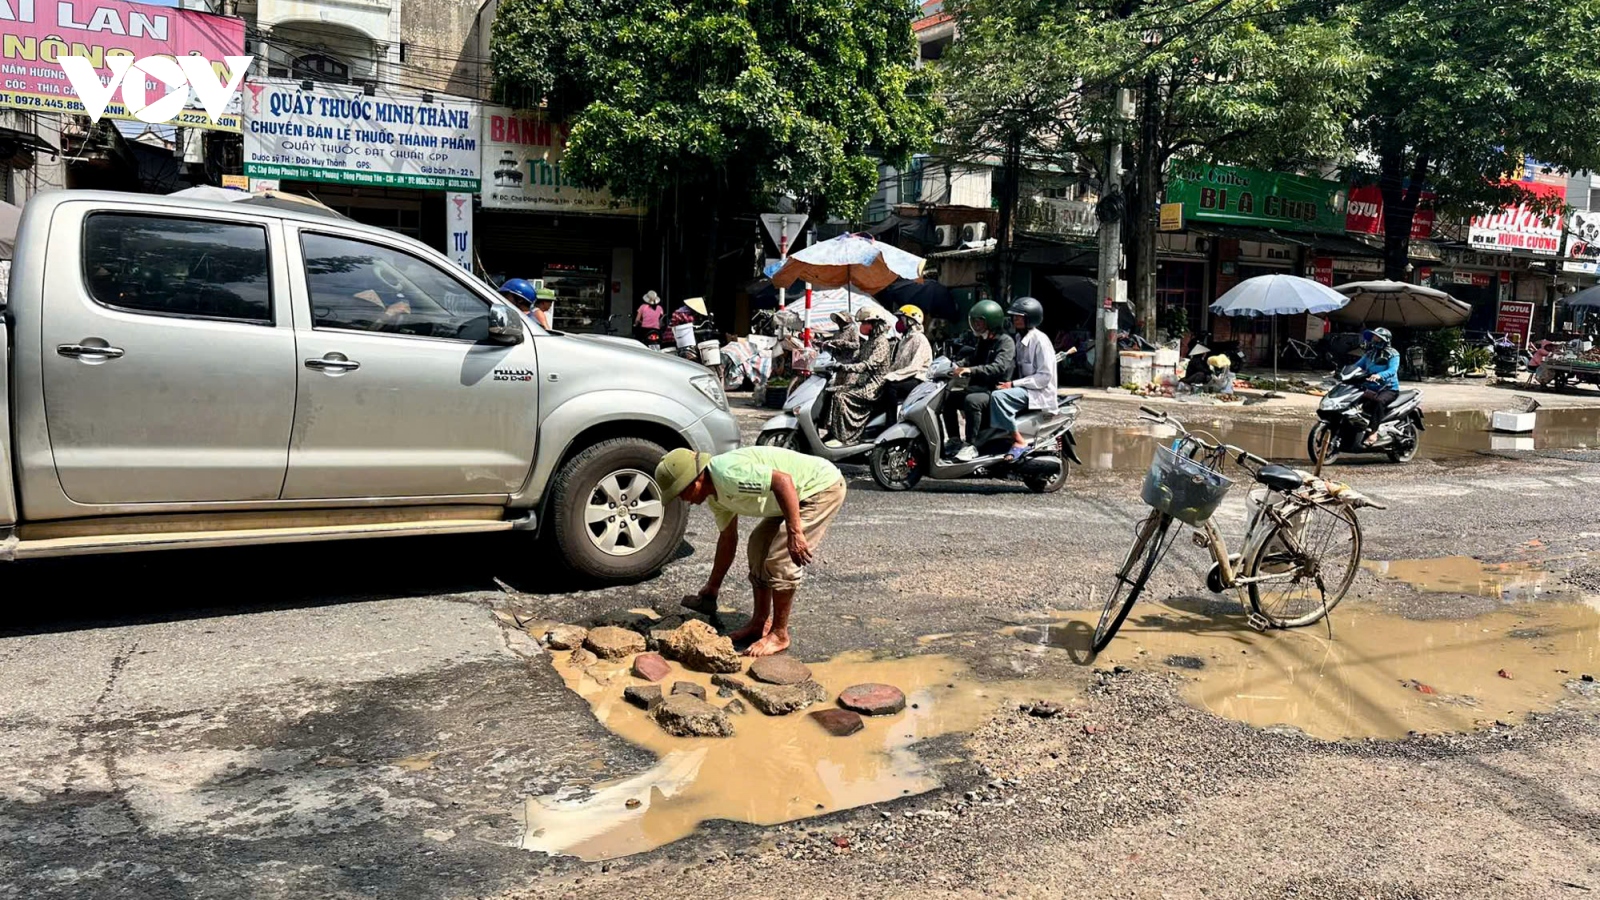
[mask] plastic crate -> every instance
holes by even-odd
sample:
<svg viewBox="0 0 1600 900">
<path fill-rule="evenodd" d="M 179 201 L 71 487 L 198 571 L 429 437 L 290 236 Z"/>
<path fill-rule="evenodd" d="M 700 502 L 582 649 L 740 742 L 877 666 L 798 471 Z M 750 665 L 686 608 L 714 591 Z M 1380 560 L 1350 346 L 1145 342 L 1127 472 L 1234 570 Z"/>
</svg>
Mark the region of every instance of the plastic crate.
<svg viewBox="0 0 1600 900">
<path fill-rule="evenodd" d="M 1177 453 L 1167 446 L 1158 446 L 1143 484 L 1141 496 L 1146 504 L 1189 525 L 1200 525 L 1213 515 L 1232 485 L 1232 480 L 1199 462 Z"/>
</svg>

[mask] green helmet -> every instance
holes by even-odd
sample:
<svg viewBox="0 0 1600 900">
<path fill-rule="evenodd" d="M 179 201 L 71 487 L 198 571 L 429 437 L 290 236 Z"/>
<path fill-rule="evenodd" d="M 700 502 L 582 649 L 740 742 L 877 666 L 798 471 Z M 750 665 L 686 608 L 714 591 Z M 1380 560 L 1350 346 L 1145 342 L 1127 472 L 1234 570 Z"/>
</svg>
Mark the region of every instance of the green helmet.
<svg viewBox="0 0 1600 900">
<path fill-rule="evenodd" d="M 975 304 L 971 309 L 968 316 L 969 320 L 983 320 L 991 333 L 997 333 L 1001 330 L 1004 320 L 1003 312 L 999 304 L 991 300 L 982 300 Z"/>
</svg>

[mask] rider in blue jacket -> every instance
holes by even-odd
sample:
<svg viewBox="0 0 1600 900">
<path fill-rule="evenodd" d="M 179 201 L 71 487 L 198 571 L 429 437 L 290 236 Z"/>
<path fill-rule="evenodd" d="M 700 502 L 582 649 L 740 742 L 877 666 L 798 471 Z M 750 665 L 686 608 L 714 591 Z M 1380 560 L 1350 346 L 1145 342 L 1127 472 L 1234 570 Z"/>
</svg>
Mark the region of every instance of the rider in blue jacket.
<svg viewBox="0 0 1600 900">
<path fill-rule="evenodd" d="M 1399 389 L 1398 373 L 1400 364 L 1399 354 L 1391 347 L 1392 336 L 1388 329 L 1382 327 L 1366 331 L 1362 334 L 1364 353 L 1355 365 L 1368 375 L 1363 396 L 1363 405 L 1368 421 L 1368 432 L 1364 442 L 1369 445 L 1375 441 L 1377 426 L 1386 407 L 1396 399 Z"/>
</svg>

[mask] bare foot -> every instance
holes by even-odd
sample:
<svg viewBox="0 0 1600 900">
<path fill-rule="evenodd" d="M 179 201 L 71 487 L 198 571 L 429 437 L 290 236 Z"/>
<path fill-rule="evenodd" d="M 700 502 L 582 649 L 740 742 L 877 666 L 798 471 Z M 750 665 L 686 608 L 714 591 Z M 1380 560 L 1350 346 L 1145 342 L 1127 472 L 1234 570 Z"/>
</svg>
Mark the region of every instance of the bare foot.
<svg viewBox="0 0 1600 900">
<path fill-rule="evenodd" d="M 754 642 L 766 636 L 767 623 L 751 621 L 744 627 L 727 635 L 735 644 Z"/>
<path fill-rule="evenodd" d="M 789 636 L 786 629 L 771 632 L 745 650 L 744 655 L 752 657 L 761 657 L 774 655 L 785 651 L 790 645 Z"/>
</svg>

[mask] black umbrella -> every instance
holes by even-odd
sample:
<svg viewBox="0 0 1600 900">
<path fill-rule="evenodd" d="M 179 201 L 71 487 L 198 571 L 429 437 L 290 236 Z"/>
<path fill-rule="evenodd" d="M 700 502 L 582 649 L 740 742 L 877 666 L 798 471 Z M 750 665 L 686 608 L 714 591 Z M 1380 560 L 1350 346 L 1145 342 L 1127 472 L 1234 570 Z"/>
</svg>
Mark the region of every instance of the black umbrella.
<svg viewBox="0 0 1600 900">
<path fill-rule="evenodd" d="M 954 320 L 958 314 L 957 304 L 950 290 L 939 282 L 930 280 L 918 282 L 905 279 L 899 279 L 874 295 L 874 300 L 886 309 L 893 310 L 908 304 L 921 308 L 927 317 Z"/>
<path fill-rule="evenodd" d="M 1047 276 L 1046 279 L 1065 300 L 1085 314 L 1094 316 L 1100 308 L 1100 299 L 1096 280 L 1085 276 L 1070 275 L 1066 276 Z M 1131 310 L 1127 304 L 1118 304 L 1119 329 L 1131 329 L 1134 323 Z"/>
<path fill-rule="evenodd" d="M 749 298 L 750 310 L 775 309 L 779 308 L 779 298 L 778 289 L 772 285 L 770 279 L 762 278 L 754 281 L 747 285 L 745 291 Z"/>
<path fill-rule="evenodd" d="M 1563 299 L 1562 303 L 1571 308 L 1578 308 L 1583 309 L 1600 308 L 1600 284 L 1583 290 Z"/>
</svg>

